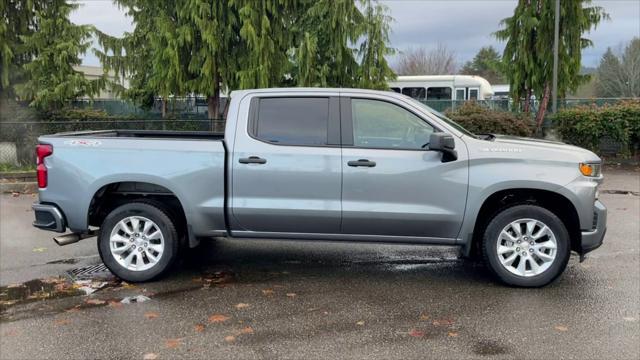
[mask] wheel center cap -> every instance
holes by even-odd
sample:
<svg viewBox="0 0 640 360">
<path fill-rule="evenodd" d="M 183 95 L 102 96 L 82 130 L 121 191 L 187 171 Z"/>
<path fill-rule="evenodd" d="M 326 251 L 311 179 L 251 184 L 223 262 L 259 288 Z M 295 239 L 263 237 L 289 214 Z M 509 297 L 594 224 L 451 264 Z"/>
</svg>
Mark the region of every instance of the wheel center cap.
<svg viewBox="0 0 640 360">
<path fill-rule="evenodd" d="M 524 241 L 519 245 L 525 250 L 528 250 L 530 246 L 528 242 Z"/>
</svg>

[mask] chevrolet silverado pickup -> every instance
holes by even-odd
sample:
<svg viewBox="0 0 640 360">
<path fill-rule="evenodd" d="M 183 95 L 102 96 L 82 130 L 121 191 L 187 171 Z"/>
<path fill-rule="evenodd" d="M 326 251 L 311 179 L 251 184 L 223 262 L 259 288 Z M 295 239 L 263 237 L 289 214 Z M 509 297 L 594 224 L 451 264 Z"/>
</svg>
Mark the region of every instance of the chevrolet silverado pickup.
<svg viewBox="0 0 640 360">
<path fill-rule="evenodd" d="M 293 88 L 233 91 L 224 133 L 115 130 L 63 133 L 40 137 L 36 152 L 39 201 L 34 204 L 35 227 L 67 234 L 53 238 L 61 246 L 95 235 L 102 262 L 116 275 L 128 281 L 149 281 L 167 272 L 185 247 L 195 247 L 203 239 L 221 237 L 236 239 L 259 238 L 419 244 L 457 246 L 466 257 L 482 256 L 489 269 L 506 284 L 527 287 L 544 286 L 558 277 L 565 270 L 571 251 L 579 253 L 581 261 L 586 253 L 601 245 L 606 228 L 606 209 L 598 199 L 598 186 L 602 181 L 601 160 L 591 151 L 557 142 L 495 135 L 474 135 L 438 112 L 407 96 L 390 92 L 350 89 Z"/>
</svg>

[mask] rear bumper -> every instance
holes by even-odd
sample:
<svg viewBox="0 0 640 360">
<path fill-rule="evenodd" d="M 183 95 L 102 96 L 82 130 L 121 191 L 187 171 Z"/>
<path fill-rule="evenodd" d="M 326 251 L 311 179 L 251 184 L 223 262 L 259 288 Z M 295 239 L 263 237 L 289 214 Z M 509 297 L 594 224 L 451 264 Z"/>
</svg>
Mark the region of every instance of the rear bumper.
<svg viewBox="0 0 640 360">
<path fill-rule="evenodd" d="M 585 255 L 587 253 L 596 249 L 602 245 L 606 231 L 607 209 L 598 199 L 594 205 L 594 227 L 591 231 L 582 231 L 581 255 Z"/>
<path fill-rule="evenodd" d="M 52 204 L 45 204 L 36 202 L 32 206 L 35 216 L 35 221 L 33 222 L 33 226 L 40 229 L 64 233 L 66 229 L 66 222 L 62 211 L 56 206 Z"/>
</svg>

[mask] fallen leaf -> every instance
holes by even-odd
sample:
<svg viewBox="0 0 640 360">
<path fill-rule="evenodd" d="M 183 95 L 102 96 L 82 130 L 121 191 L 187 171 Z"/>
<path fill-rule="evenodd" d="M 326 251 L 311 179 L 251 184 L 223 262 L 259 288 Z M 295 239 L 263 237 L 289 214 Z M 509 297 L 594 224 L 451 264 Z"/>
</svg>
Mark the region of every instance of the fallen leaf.
<svg viewBox="0 0 640 360">
<path fill-rule="evenodd" d="M 159 315 L 159 314 L 155 312 L 147 312 L 144 314 L 145 318 L 150 319 L 154 319 L 160 316 Z"/>
<path fill-rule="evenodd" d="M 412 329 L 409 331 L 409 335 L 413 337 L 422 337 L 426 334 L 422 331 L 417 329 Z"/>
<path fill-rule="evenodd" d="M 67 325 L 71 323 L 71 320 L 67 319 L 59 319 L 55 321 L 55 324 L 58 325 Z"/>
<path fill-rule="evenodd" d="M 121 287 L 127 289 L 136 288 L 137 286 L 133 284 L 128 283 L 124 281 L 121 283 Z"/>
<path fill-rule="evenodd" d="M 556 327 L 554 328 L 558 331 L 564 332 L 568 331 L 568 327 L 561 325 L 554 326 Z"/>
<path fill-rule="evenodd" d="M 272 296 L 274 292 L 274 290 L 270 289 L 263 289 L 262 292 L 263 295 L 268 296 Z"/>
<path fill-rule="evenodd" d="M 637 321 L 637 318 L 633 317 L 624 317 L 623 319 L 626 321 L 630 322 L 634 322 Z"/>
<path fill-rule="evenodd" d="M 454 321 L 451 319 L 444 318 L 442 319 L 436 319 L 432 321 L 432 324 L 435 326 L 449 326 L 453 325 Z"/>
<path fill-rule="evenodd" d="M 86 302 L 85 303 L 93 305 L 101 305 L 106 303 L 107 302 L 99 299 L 88 299 L 84 301 Z"/>
<path fill-rule="evenodd" d="M 124 305 L 119 301 L 114 301 L 112 300 L 108 302 L 108 306 L 114 308 L 122 308 Z"/>
<path fill-rule="evenodd" d="M 182 338 L 176 338 L 174 339 L 168 339 L 165 341 L 165 345 L 167 348 L 174 349 L 178 348 L 181 344 Z"/>
<path fill-rule="evenodd" d="M 240 310 L 241 309 L 245 309 L 250 307 L 250 304 L 244 303 L 239 303 L 235 305 L 235 308 Z"/>
<path fill-rule="evenodd" d="M 240 330 L 239 334 L 253 334 L 254 332 L 253 328 L 251 326 L 247 326 Z"/>
<path fill-rule="evenodd" d="M 229 335 L 224 338 L 224 342 L 225 341 L 229 343 L 231 343 L 235 342 L 236 339 L 235 336 Z"/>
<path fill-rule="evenodd" d="M 449 331 L 448 334 L 449 337 L 458 337 L 458 332 L 453 331 Z"/>
<path fill-rule="evenodd" d="M 197 332 L 203 332 L 205 328 L 205 325 L 203 324 L 197 324 L 194 326 L 194 330 Z"/>
<path fill-rule="evenodd" d="M 296 297 L 297 294 L 295 293 L 287 293 L 286 295 L 287 297 L 292 298 Z"/>
<path fill-rule="evenodd" d="M 158 359 L 159 355 L 155 353 L 147 353 L 143 355 L 143 360 L 154 360 Z"/>
<path fill-rule="evenodd" d="M 229 318 L 228 316 L 221 314 L 213 314 L 215 315 L 211 315 L 208 320 L 209 320 L 210 323 L 219 323 L 227 321 Z"/>
<path fill-rule="evenodd" d="M 20 195 L 20 193 L 18 192 L 12 192 L 12 197 L 19 197 Z"/>
<path fill-rule="evenodd" d="M 355 323 L 357 324 L 356 325 L 360 326 L 364 326 L 365 325 L 365 321 L 359 321 Z"/>
<path fill-rule="evenodd" d="M 73 307 L 65 310 L 65 312 L 69 312 L 67 313 L 74 312 L 79 312 L 80 310 L 80 305 L 77 305 Z"/>
<path fill-rule="evenodd" d="M 423 321 L 429 320 L 430 318 L 430 316 L 429 315 L 425 313 L 421 313 L 419 319 Z"/>
<path fill-rule="evenodd" d="M 38 248 L 34 248 L 33 247 L 32 252 L 43 252 L 48 249 L 45 247 L 40 247 Z"/>
<path fill-rule="evenodd" d="M 2 334 L 3 337 L 12 337 L 18 335 L 20 333 L 19 331 L 15 329 L 11 329 L 4 332 Z"/>
</svg>

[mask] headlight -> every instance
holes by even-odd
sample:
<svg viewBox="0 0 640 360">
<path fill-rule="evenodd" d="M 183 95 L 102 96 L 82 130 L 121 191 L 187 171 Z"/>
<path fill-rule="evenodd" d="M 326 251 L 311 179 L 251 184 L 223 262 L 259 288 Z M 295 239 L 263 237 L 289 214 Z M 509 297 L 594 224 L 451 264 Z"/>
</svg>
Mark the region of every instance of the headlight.
<svg viewBox="0 0 640 360">
<path fill-rule="evenodd" d="M 580 163 L 579 165 L 579 169 L 582 175 L 589 177 L 599 177 L 601 174 L 601 163 Z"/>
</svg>

